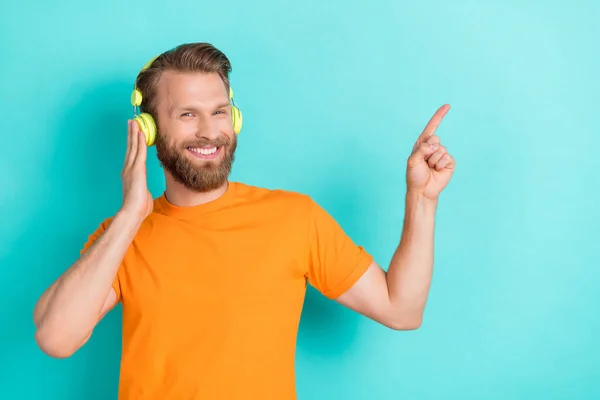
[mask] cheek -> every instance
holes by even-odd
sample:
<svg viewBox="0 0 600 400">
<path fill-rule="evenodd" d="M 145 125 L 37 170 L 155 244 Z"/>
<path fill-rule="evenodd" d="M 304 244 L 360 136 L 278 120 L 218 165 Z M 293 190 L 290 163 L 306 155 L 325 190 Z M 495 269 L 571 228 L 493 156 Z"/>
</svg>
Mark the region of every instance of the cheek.
<svg viewBox="0 0 600 400">
<path fill-rule="evenodd" d="M 234 135 L 233 125 L 231 119 L 229 118 L 224 118 L 219 121 L 219 130 L 222 134 L 227 136 L 231 139 Z"/>
<path fill-rule="evenodd" d="M 188 140 L 195 135 L 195 127 L 192 123 L 184 121 L 173 119 L 165 119 L 163 123 L 161 120 L 160 128 L 160 132 L 164 139 L 166 143 L 172 145 L 176 145 L 185 141 Z"/>
</svg>

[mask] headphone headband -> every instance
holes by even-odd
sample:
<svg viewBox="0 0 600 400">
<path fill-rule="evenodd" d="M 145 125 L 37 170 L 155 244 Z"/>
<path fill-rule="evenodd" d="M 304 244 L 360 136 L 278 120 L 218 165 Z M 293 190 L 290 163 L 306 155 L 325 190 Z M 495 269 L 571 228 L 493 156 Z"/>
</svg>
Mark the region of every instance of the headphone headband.
<svg viewBox="0 0 600 400">
<path fill-rule="evenodd" d="M 137 87 L 137 76 L 136 79 L 134 83 L 134 89 L 131 95 L 131 105 L 135 108 L 140 106 L 142 102 L 143 97 L 141 92 Z M 152 64 L 159 56 L 155 56 L 143 66 L 138 75 L 149 68 Z M 134 113 L 135 113 L 135 109 L 134 108 Z"/>
<path fill-rule="evenodd" d="M 137 77 L 134 83 L 134 89 L 131 96 L 131 105 L 138 108 L 141 104 L 143 97 L 141 91 L 137 87 Z M 159 56 L 155 56 L 143 66 L 138 75 L 149 68 L 152 64 Z M 229 89 L 229 99 L 233 101 L 233 91 L 231 87 Z"/>
</svg>

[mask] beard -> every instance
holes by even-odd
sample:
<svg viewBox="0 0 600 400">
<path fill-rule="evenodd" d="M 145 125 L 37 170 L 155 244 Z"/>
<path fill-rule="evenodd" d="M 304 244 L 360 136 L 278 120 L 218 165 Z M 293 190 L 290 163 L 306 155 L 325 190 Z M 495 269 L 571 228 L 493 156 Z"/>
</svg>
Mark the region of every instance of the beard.
<svg viewBox="0 0 600 400">
<path fill-rule="evenodd" d="M 234 160 L 234 155 L 237 145 L 237 138 L 234 133 L 232 140 L 222 134 L 217 140 L 212 140 L 200 139 L 186 143 L 180 146 L 171 146 L 166 143 L 160 134 L 157 134 L 156 142 L 157 156 L 163 168 L 170 173 L 177 182 L 183 185 L 190 190 L 197 192 L 206 192 L 217 189 L 227 182 Z M 217 146 L 219 151 L 223 152 L 220 161 L 204 161 L 192 162 L 186 154 L 188 147 L 202 147 L 207 145 Z"/>
</svg>

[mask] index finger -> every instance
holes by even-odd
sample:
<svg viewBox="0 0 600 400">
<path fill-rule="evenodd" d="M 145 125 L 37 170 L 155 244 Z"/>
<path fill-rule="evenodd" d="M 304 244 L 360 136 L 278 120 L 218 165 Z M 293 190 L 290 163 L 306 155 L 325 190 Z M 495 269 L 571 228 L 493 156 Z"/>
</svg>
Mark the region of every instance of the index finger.
<svg viewBox="0 0 600 400">
<path fill-rule="evenodd" d="M 133 130 L 134 138 L 137 142 L 136 156 L 133 165 L 145 164 L 146 161 L 147 151 L 146 137 L 144 132 L 139 128 L 139 124 L 135 120 Z"/>
<path fill-rule="evenodd" d="M 124 168 L 126 168 L 130 166 L 131 165 L 135 155 L 133 154 L 132 149 L 133 144 L 132 131 L 133 120 L 128 120 L 127 146 L 126 150 Z"/>
<path fill-rule="evenodd" d="M 427 139 L 433 135 L 440 124 L 442 120 L 449 110 L 451 105 L 445 104 L 439 108 L 430 120 L 417 140 L 417 144 L 427 141 Z"/>
</svg>

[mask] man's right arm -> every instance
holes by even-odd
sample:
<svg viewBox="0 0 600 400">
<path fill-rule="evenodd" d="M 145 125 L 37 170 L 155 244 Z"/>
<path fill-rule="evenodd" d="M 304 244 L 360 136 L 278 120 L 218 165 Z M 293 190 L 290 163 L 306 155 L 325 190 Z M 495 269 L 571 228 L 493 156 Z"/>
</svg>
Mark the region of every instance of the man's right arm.
<svg viewBox="0 0 600 400">
<path fill-rule="evenodd" d="M 87 341 L 99 320 L 116 304 L 117 296 L 112 286 L 123 259 L 145 218 L 151 213 L 153 206 L 152 197 L 147 188 L 146 169 L 146 156 L 147 152 L 144 134 L 140 132 L 138 124 L 130 120 L 125 163 L 122 174 L 123 188 L 123 205 L 110 224 L 70 268 L 64 273 L 42 294 L 34 309 L 34 320 L 36 327 L 35 339 L 41 349 L 50 356 L 61 358 L 70 356 Z"/>
<path fill-rule="evenodd" d="M 120 265 L 142 222 L 139 218 L 125 214 L 117 214 L 110 225 L 81 257 L 42 294 L 34 310 L 34 320 L 36 327 L 35 339 L 41 349 L 50 356 L 61 358 L 70 356 L 86 342 L 99 320 L 116 304 L 117 296 L 112 286 Z"/>
</svg>

